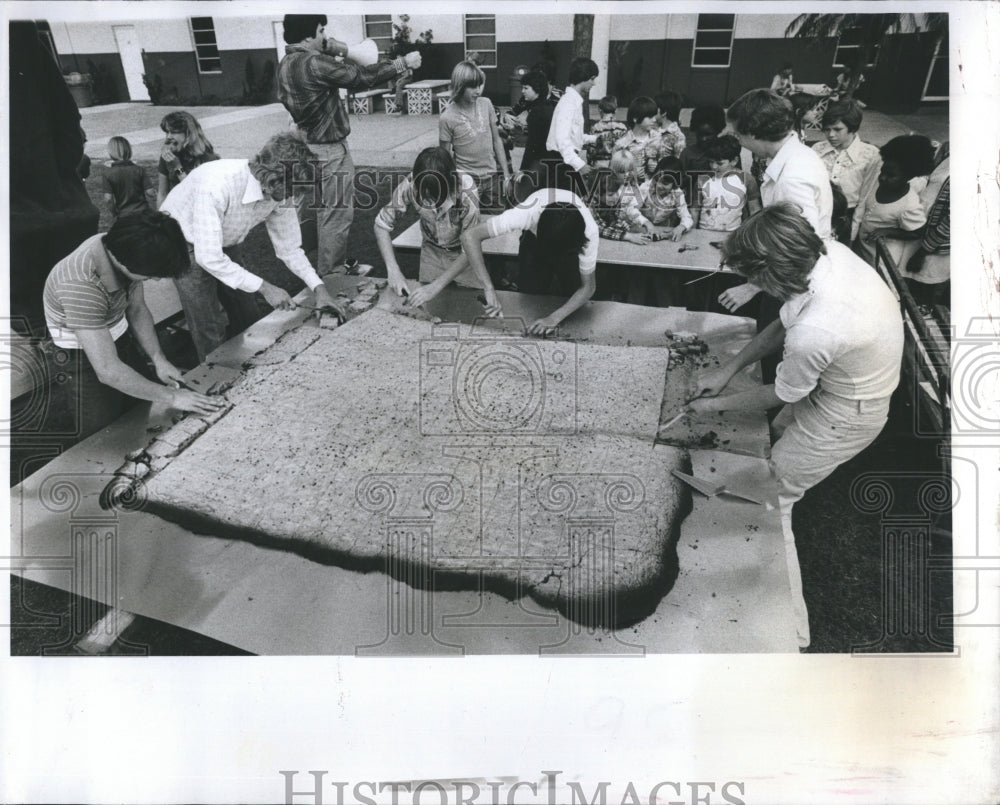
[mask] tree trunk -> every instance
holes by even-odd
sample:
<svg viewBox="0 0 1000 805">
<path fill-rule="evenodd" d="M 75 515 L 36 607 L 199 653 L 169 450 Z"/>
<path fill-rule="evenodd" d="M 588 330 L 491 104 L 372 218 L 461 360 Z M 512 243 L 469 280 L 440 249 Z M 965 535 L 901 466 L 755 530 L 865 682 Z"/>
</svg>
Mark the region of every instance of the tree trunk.
<svg viewBox="0 0 1000 805">
<path fill-rule="evenodd" d="M 572 53 L 574 58 L 591 58 L 593 41 L 594 15 L 590 14 L 575 14 L 573 27 L 574 33 Z M 589 131 L 591 123 L 590 122 L 589 91 L 583 94 L 585 131 Z"/>
</svg>

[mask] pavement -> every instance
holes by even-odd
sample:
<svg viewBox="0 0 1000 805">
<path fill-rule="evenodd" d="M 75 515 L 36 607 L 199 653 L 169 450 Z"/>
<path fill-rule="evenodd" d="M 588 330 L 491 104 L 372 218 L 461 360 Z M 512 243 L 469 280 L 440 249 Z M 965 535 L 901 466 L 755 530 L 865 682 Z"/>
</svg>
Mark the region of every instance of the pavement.
<svg viewBox="0 0 1000 805">
<path fill-rule="evenodd" d="M 348 140 L 355 165 L 378 167 L 410 167 L 421 149 L 438 143 L 438 115 L 390 116 L 377 112 L 370 115 L 351 115 L 351 133 Z M 108 160 L 106 141 L 115 134 L 126 137 L 133 146 L 133 160 L 148 161 L 157 159 L 164 139 L 158 123 L 165 115 L 179 107 L 155 106 L 148 103 L 119 103 L 81 109 L 82 124 L 88 138 L 86 153 L 93 159 Z M 249 158 L 272 135 L 290 126 L 290 116 L 280 103 L 254 107 L 228 107 L 208 106 L 188 108 L 195 115 L 218 153 L 224 157 Z M 941 143 L 949 138 L 948 111 L 945 107 L 928 107 L 912 114 L 892 116 L 867 109 L 859 133 L 863 140 L 880 146 L 897 135 L 919 132 Z M 680 124 L 687 126 L 691 109 L 682 111 Z M 625 120 L 625 109 L 618 109 L 618 118 Z"/>
</svg>

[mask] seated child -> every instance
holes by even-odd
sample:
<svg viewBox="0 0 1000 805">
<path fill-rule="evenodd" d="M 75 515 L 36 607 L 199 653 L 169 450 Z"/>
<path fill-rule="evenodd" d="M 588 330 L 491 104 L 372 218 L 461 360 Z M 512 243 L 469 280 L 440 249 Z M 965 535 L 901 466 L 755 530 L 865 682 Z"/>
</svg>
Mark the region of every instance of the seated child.
<svg viewBox="0 0 1000 805">
<path fill-rule="evenodd" d="M 640 210 L 645 217 L 657 227 L 659 235 L 677 241 L 695 226 L 688 208 L 682 185 L 681 161 L 678 157 L 668 156 L 658 162 L 651 178 L 639 187 Z"/>
<path fill-rule="evenodd" d="M 419 153 L 411 173 L 396 188 L 390 201 L 376 216 L 374 228 L 377 244 L 386 265 L 389 284 L 399 296 L 409 296 L 412 304 L 419 305 L 430 300 L 452 281 L 471 287 L 493 287 L 488 278 L 478 277 L 469 267 L 469 262 L 461 247 L 461 234 L 480 222 L 478 197 L 472 177 L 458 171 L 450 154 L 439 146 L 427 147 Z M 420 254 L 419 281 L 428 284 L 424 289 L 406 282 L 394 253 L 392 242 L 392 232 L 398 216 L 411 209 L 418 213 L 423 241 Z"/>
<path fill-rule="evenodd" d="M 609 169 L 599 171 L 593 185 L 594 191 L 591 196 L 590 206 L 600 230 L 600 237 L 615 240 L 623 240 L 642 245 L 649 242 L 655 230 L 654 225 L 641 214 L 640 207 L 639 190 L 636 178 L 636 161 L 629 152 L 617 150 L 612 155 Z"/>
<path fill-rule="evenodd" d="M 873 265 L 875 264 L 875 239 L 881 236 L 896 240 L 910 240 L 918 238 L 928 218 L 917 190 L 911 186 L 910 179 L 929 175 L 934 167 L 934 149 L 929 139 L 920 135 L 904 135 L 892 139 L 880 149 L 882 164 L 877 183 L 871 186 L 860 200 L 854 214 L 852 233 L 856 252 Z M 888 244 L 890 254 L 898 262 L 902 254 L 903 243 Z"/>
<path fill-rule="evenodd" d="M 595 179 L 591 208 L 598 226 L 600 237 L 615 240 L 622 240 L 644 246 L 657 236 L 655 226 L 641 211 L 641 191 L 636 181 L 636 165 L 634 157 L 627 151 L 616 150 L 612 156 L 609 170 L 601 172 Z M 658 304 L 671 305 L 676 295 L 669 272 L 643 266 L 624 266 L 615 271 L 611 286 L 611 299 L 626 301 L 633 304 L 647 304 L 648 288 L 652 285 Z"/>
<path fill-rule="evenodd" d="M 723 232 L 735 231 L 741 225 L 745 212 L 748 216 L 762 209 L 759 187 L 752 176 L 737 167 L 740 155 L 740 143 L 733 135 L 726 135 L 717 138 L 706 146 L 705 155 L 713 174 L 702 181 L 693 217 L 696 226 L 702 229 Z"/>
<path fill-rule="evenodd" d="M 647 178 L 646 173 L 648 162 L 647 153 L 652 151 L 654 155 L 659 144 L 659 136 L 653 132 L 657 118 L 657 105 L 651 98 L 642 96 L 633 100 L 628 109 L 626 122 L 629 130 L 614 143 L 614 151 L 626 150 L 634 157 L 636 168 L 636 175 L 639 181 L 643 181 Z M 655 155 L 651 166 L 655 166 Z"/>
<path fill-rule="evenodd" d="M 725 109 L 715 104 L 695 107 L 692 113 L 690 125 L 691 136 L 686 147 L 681 156 L 685 185 L 684 189 L 689 199 L 694 199 L 700 183 L 700 177 L 712 174 L 705 152 L 706 147 L 717 138 L 726 127 Z"/>
<path fill-rule="evenodd" d="M 602 118 L 592 126 L 591 131 L 597 138 L 596 142 L 589 146 L 587 151 L 588 163 L 593 166 L 606 167 L 609 163 L 615 142 L 627 133 L 626 124 L 615 119 L 617 107 L 617 96 L 610 95 L 601 99 L 598 106 Z"/>
<path fill-rule="evenodd" d="M 646 173 L 649 177 L 656 171 L 656 167 L 661 160 L 668 157 L 680 157 L 686 146 L 686 138 L 678 123 L 681 109 L 682 100 L 679 93 L 667 90 L 656 95 L 654 99 L 658 110 L 655 128 L 653 129 L 654 141 L 646 150 Z"/>
<path fill-rule="evenodd" d="M 112 226 L 120 216 L 140 213 L 150 209 L 150 203 L 155 197 L 155 191 L 149 178 L 144 170 L 131 161 L 132 149 L 128 139 L 118 136 L 112 136 L 108 143 L 108 152 L 113 161 L 103 174 L 102 183 L 104 198 L 110 209 Z"/>
</svg>

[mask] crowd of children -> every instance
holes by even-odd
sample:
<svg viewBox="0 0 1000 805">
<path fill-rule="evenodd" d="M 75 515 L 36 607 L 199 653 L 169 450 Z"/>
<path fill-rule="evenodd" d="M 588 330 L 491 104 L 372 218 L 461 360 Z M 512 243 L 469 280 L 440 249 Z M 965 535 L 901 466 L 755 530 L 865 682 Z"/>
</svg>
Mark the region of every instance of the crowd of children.
<svg viewBox="0 0 1000 805">
<path fill-rule="evenodd" d="M 794 182 L 779 175 L 787 163 L 803 164 L 801 155 L 791 156 L 783 117 L 774 134 L 737 130 L 732 114 L 747 95 L 727 110 L 716 104 L 700 104 L 692 110 L 687 133 L 679 126 L 683 97 L 672 89 L 633 98 L 620 121 L 618 99 L 607 95 L 598 102 L 600 117 L 585 134 L 571 115 L 594 80 L 596 66 L 587 59 L 574 60 L 570 84 L 562 92 L 552 83 L 552 65 L 538 64 L 522 78 L 522 98 L 509 113 L 498 113 L 484 93 L 485 75 L 475 61 L 462 61 L 452 70 L 451 103 L 439 120 L 439 146 L 422 150 L 409 175 L 377 217 L 374 232 L 393 289 L 423 304 L 450 282 L 492 287 L 463 253 L 463 234 L 480 224 L 480 214 L 499 214 L 535 190 L 554 187 L 573 191 L 589 210 L 600 237 L 643 246 L 657 240 L 681 241 L 692 228 L 720 232 L 720 240 L 770 203 L 801 200 L 783 193 Z M 836 237 L 874 265 L 876 238 L 887 238 L 888 250 L 920 303 L 947 303 L 949 215 L 946 146 L 936 154 L 929 139 L 914 134 L 895 138 L 878 148 L 859 139 L 863 106 L 842 90 L 821 118 L 825 139 L 811 147 L 827 178 L 802 180 L 817 201 L 802 210 L 822 237 Z M 158 163 L 155 191 L 143 170 L 132 162 L 129 142 L 116 136 L 107 143 L 111 162 L 101 178 L 112 219 L 160 207 L 169 193 L 198 166 L 219 159 L 195 117 L 186 111 L 174 111 L 160 121 L 166 138 Z M 667 271 L 635 267 L 620 270 L 607 283 L 607 297 L 642 304 L 685 304 L 679 282 Z M 423 236 L 419 277 L 426 287 L 406 281 L 392 250 L 391 234 L 398 217 L 407 210 L 417 211 Z M 771 89 L 754 91 L 765 117 L 782 103 L 791 106 L 795 148 L 804 148 L 792 104 L 784 97 L 795 90 L 788 64 L 775 77 Z M 517 125 L 524 130 L 524 154 L 515 178 L 526 179 L 519 193 L 511 192 L 513 168 L 502 135 Z M 749 286 L 725 292 L 719 302 L 733 311 L 757 293 Z M 495 280 L 498 287 L 518 290 L 516 271 Z M 521 290 L 538 285 L 521 271 Z M 852 76 L 840 76 L 845 90 Z"/>
</svg>

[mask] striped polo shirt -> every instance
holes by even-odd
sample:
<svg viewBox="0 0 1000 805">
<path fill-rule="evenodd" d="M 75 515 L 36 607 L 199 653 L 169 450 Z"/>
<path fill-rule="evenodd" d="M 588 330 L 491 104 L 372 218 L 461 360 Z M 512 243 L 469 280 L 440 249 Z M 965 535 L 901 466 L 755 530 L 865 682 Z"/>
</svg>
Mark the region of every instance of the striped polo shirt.
<svg viewBox="0 0 1000 805">
<path fill-rule="evenodd" d="M 109 289 L 100 278 L 102 271 L 117 278 L 102 243 L 103 234 L 98 234 L 87 239 L 53 268 L 46 281 L 43 294 L 44 312 L 48 329 L 55 344 L 59 347 L 77 349 L 81 347 L 74 331 L 88 329 L 109 329 L 116 340 L 129 328 L 125 315 L 132 282 L 119 280 L 117 287 Z"/>
</svg>

